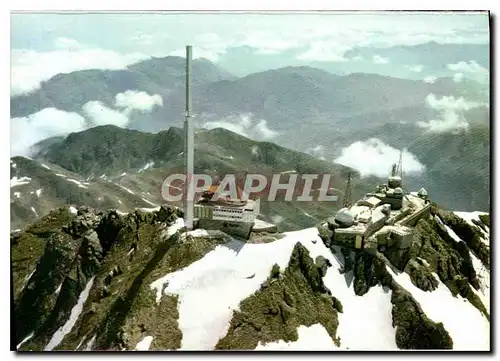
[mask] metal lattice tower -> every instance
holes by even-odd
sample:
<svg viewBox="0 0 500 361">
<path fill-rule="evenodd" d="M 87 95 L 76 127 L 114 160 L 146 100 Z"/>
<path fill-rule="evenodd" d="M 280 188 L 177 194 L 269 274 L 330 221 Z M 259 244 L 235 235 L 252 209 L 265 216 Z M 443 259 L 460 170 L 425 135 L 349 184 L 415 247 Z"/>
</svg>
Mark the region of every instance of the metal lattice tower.
<svg viewBox="0 0 500 361">
<path fill-rule="evenodd" d="M 400 177 L 402 180 L 403 174 L 403 170 L 402 166 L 403 160 L 403 150 L 401 150 L 398 162 L 396 169 L 396 175 Z"/>
<path fill-rule="evenodd" d="M 343 206 L 344 208 L 348 208 L 351 204 L 352 193 L 351 186 L 351 172 L 349 172 L 348 175 L 345 192 L 344 193 L 344 197 Z"/>
</svg>

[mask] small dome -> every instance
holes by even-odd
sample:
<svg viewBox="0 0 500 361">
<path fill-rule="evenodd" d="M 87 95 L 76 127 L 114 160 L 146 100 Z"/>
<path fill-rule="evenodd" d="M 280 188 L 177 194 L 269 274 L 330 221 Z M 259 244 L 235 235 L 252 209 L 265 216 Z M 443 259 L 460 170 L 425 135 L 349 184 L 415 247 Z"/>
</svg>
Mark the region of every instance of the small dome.
<svg viewBox="0 0 500 361">
<path fill-rule="evenodd" d="M 394 189 L 394 193 L 397 194 L 402 194 L 403 192 L 402 188 L 401 187 L 397 187 Z"/>
<path fill-rule="evenodd" d="M 388 204 L 383 204 L 381 208 L 381 212 L 385 215 L 390 215 L 391 211 L 391 206 Z"/>
<path fill-rule="evenodd" d="M 349 226 L 353 224 L 354 220 L 354 215 L 346 208 L 342 208 L 336 213 L 335 217 L 335 221 L 340 223 L 344 225 L 348 225 Z"/>
<path fill-rule="evenodd" d="M 417 194 L 420 196 L 426 196 L 428 195 L 427 191 L 423 188 L 421 188 L 418 192 Z"/>
</svg>

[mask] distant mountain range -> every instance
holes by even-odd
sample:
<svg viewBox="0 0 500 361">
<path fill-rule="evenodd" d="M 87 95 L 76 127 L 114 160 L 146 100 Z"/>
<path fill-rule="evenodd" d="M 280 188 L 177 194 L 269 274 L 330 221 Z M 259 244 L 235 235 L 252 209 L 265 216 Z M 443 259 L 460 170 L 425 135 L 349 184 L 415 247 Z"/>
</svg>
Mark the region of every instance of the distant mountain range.
<svg viewBox="0 0 500 361">
<path fill-rule="evenodd" d="M 322 151 L 314 154 L 330 161 L 339 157 L 344 148 L 356 142 L 375 138 L 394 148 L 407 147 L 426 168 L 421 182 L 418 174 L 410 184 L 426 187 L 445 208 L 488 211 L 489 204 L 489 91 L 487 86 L 468 79 L 457 82 L 448 77 L 437 78 L 433 83 L 365 73 L 355 73 L 341 76 L 307 66 L 289 67 L 261 72 L 238 78 L 206 60 L 194 60 L 192 73 L 194 121 L 199 128 L 225 127 L 253 139 L 270 141 L 301 152 L 310 152 L 311 148 L 320 147 Z M 85 115 L 82 106 L 90 101 L 99 101 L 110 108 L 114 108 L 116 94 L 134 90 L 161 95 L 164 105 L 155 107 L 149 112 L 132 112 L 128 114 L 129 122 L 127 128 L 150 132 L 163 131 L 172 126 L 180 126 L 184 115 L 184 59 L 177 56 L 147 60 L 134 65 L 127 70 L 114 71 L 88 70 L 58 75 L 43 84 L 40 89 L 28 95 L 11 97 L 11 117 L 24 117 L 48 107 L 52 107 Z M 419 125 L 441 117 L 447 109 L 434 109 L 425 102 L 431 93 L 439 100 L 449 96 L 454 102 L 485 104 L 481 106 L 466 106 L 457 110 L 452 101 L 449 105 L 451 121 L 464 119 L 474 129 L 471 134 L 430 133 Z M 464 169 L 470 169 L 471 176 L 458 184 L 472 193 L 467 197 L 456 197 L 453 188 L 448 186 L 460 179 Z M 414 47 L 395 47 L 384 50 L 391 54 L 413 52 Z M 437 46 L 433 42 L 420 47 L 421 52 L 427 54 Z M 444 62 L 466 53 L 450 50 Z M 470 152 L 462 152 L 457 144 L 463 144 Z M 449 162 L 445 169 L 441 162 L 445 159 Z M 358 49 L 362 54 L 370 49 Z"/>
<path fill-rule="evenodd" d="M 155 134 L 126 129 L 108 125 L 93 128 L 64 137 L 48 139 L 36 145 L 37 153 L 33 159 L 14 157 L 11 161 L 11 177 L 17 177 L 11 183 L 11 225 L 13 229 L 23 227 L 49 212 L 52 208 L 66 204 L 85 205 L 100 209 L 115 208 L 125 213 L 135 208 L 153 208 L 165 203 L 161 193 L 162 184 L 168 175 L 184 172 L 184 134 L 181 129 L 173 127 L 168 130 Z M 218 128 L 213 130 L 197 132 L 195 139 L 195 173 L 209 174 L 220 181 L 226 174 L 236 174 L 238 183 L 248 173 L 258 173 L 267 176 L 270 181 L 273 174 L 283 173 L 282 183 L 286 182 L 287 174 L 293 173 L 306 174 L 330 174 L 331 195 L 339 195 L 339 202 L 334 204 L 330 202 L 288 202 L 281 200 L 269 203 L 265 197 L 261 202 L 261 211 L 264 219 L 278 223 L 281 231 L 314 225 L 340 207 L 350 168 L 318 159 L 310 155 L 287 149 L 272 143 L 254 141 L 224 129 Z M 353 197 L 359 197 L 374 186 L 374 181 L 361 181 L 358 174 L 353 170 Z M 321 186 L 319 182 L 313 183 L 313 191 Z"/>
</svg>

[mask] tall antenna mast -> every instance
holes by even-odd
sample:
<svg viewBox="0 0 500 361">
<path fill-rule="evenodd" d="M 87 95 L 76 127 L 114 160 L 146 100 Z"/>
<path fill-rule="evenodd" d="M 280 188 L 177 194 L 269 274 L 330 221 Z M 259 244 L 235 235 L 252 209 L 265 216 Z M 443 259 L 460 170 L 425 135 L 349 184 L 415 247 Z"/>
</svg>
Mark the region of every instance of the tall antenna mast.
<svg viewBox="0 0 500 361">
<path fill-rule="evenodd" d="M 193 195 L 194 187 L 193 181 L 194 165 L 194 135 L 192 129 L 192 125 L 190 120 L 191 116 L 191 105 L 190 82 L 190 77 L 192 53 L 192 46 L 188 45 L 186 47 L 186 93 L 185 116 L 184 126 L 185 138 L 185 159 L 186 177 L 184 191 L 184 223 L 187 230 L 193 230 L 194 204 L 194 193 Z"/>
<path fill-rule="evenodd" d="M 352 198 L 351 191 L 351 172 L 349 172 L 348 175 L 346 187 L 344 195 L 344 199 L 343 206 L 344 208 L 348 208 L 351 204 L 351 196 Z"/>
<path fill-rule="evenodd" d="M 402 151 L 401 149 L 400 154 L 397 167 L 397 171 L 396 175 L 400 177 L 402 182 L 403 174 L 402 164 L 403 162 L 402 158 L 403 156 L 403 149 Z"/>
</svg>

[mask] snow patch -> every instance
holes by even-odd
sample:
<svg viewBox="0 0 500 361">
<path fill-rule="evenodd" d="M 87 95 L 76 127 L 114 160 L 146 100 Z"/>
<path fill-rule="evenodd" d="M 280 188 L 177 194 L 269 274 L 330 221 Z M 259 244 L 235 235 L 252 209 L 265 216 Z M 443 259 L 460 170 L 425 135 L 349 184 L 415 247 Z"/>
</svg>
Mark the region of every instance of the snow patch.
<svg viewBox="0 0 500 361">
<path fill-rule="evenodd" d="M 178 271 L 169 274 L 153 282 L 150 286 L 152 290 L 156 290 L 156 302 L 160 303 L 162 294 L 177 294 L 179 298 L 179 326 L 183 335 L 181 346 L 181 350 L 212 350 L 220 338 L 226 334 L 229 328 L 229 324 L 234 310 L 238 310 L 240 302 L 258 290 L 260 286 L 268 277 L 272 267 L 276 262 L 280 267 L 282 271 L 286 268 L 292 251 L 296 243 L 304 239 L 317 236 L 317 228 L 288 234 L 288 236 L 274 242 L 262 244 L 249 244 L 235 240 L 223 245 L 219 245 L 201 259 Z M 248 278 L 251 273 L 254 277 Z"/>
<path fill-rule="evenodd" d="M 142 172 L 153 167 L 156 164 L 154 163 L 156 162 L 153 161 L 149 162 L 141 168 L 140 168 L 138 172 Z"/>
<path fill-rule="evenodd" d="M 126 191 L 131 194 L 135 194 L 134 192 L 127 188 L 119 184 L 115 184 Z"/>
<path fill-rule="evenodd" d="M 67 179 L 67 180 L 78 185 L 79 188 L 82 188 L 87 189 L 88 187 L 82 184 L 80 181 L 68 178 Z"/>
<path fill-rule="evenodd" d="M 122 201 L 119 199 L 117 199 L 118 203 L 121 204 L 122 204 Z"/>
<path fill-rule="evenodd" d="M 370 288 L 364 296 L 357 296 L 354 291 L 353 284 L 354 275 L 352 271 L 342 275 L 339 271 L 343 266 L 344 261 L 338 248 L 335 257 L 320 239 L 318 234 L 316 243 L 310 242 L 303 243 L 308 249 L 313 260 L 320 255 L 329 260 L 332 265 L 323 278 L 325 284 L 336 298 L 340 300 L 343 306 L 343 313 L 338 313 L 339 325 L 337 329 L 337 337 L 340 337 L 340 350 L 398 350 L 395 340 L 395 329 L 392 325 L 392 314 L 391 291 L 379 285 Z"/>
<path fill-rule="evenodd" d="M 174 224 L 169 227 L 166 232 L 166 235 L 168 238 L 172 236 L 179 230 L 184 227 L 184 222 L 183 218 L 177 218 L 174 223 Z"/>
<path fill-rule="evenodd" d="M 41 164 L 42 167 L 50 170 L 51 168 L 44 164 Z"/>
<path fill-rule="evenodd" d="M 146 336 L 139 342 L 137 344 L 135 348 L 136 351 L 148 351 L 152 342 L 153 338 L 152 336 Z"/>
<path fill-rule="evenodd" d="M 486 232 L 480 227 L 473 223 L 473 219 L 477 222 L 482 222 L 479 218 L 480 215 L 485 215 L 488 213 L 484 212 L 474 211 L 476 212 L 452 212 L 456 215 L 464 220 L 470 225 L 478 229 L 479 229 L 483 236 L 482 239 L 483 243 L 484 243 L 489 246 L 490 242 L 489 229 L 486 225 L 488 232 Z"/>
<path fill-rule="evenodd" d="M 66 178 L 66 176 L 62 174 L 58 173 L 56 173 L 56 177 L 57 176 L 61 177 Z"/>
<path fill-rule="evenodd" d="M 20 192 L 14 192 L 14 196 L 17 198 L 20 198 L 21 194 Z"/>
<path fill-rule="evenodd" d="M 88 296 L 90 290 L 93 284 L 94 278 L 93 276 L 87 284 L 83 291 L 82 291 L 76 304 L 71 311 L 70 317 L 64 325 L 56 331 L 49 342 L 44 349 L 44 351 L 51 351 L 58 346 L 63 339 L 71 330 L 75 324 L 83 308 L 85 302 Z"/>
<path fill-rule="evenodd" d="M 435 273 L 432 274 L 438 282 L 438 288 L 431 292 L 426 292 L 413 285 L 408 274 L 404 273 L 396 274 L 388 267 L 386 267 L 388 271 L 393 277 L 395 281 L 412 294 L 415 299 L 421 306 L 426 315 L 435 322 L 442 322 L 445 328 L 453 339 L 453 350 L 490 350 L 490 324 L 484 315 L 465 299 L 458 295 L 454 297 L 448 288 L 443 284 Z"/>
<path fill-rule="evenodd" d="M 297 328 L 298 338 L 296 341 L 286 342 L 282 340 L 276 342 L 272 342 L 265 344 L 261 344 L 260 341 L 255 350 L 276 351 L 284 350 L 297 351 L 312 351 L 310 350 L 318 351 L 322 350 L 327 351 L 337 350 L 339 349 L 335 344 L 325 328 L 320 324 L 314 324 L 309 327 L 301 325 Z"/>
<path fill-rule="evenodd" d="M 78 350 L 85 340 L 86 337 L 84 336 L 81 340 L 77 346 L 75 350 L 76 351 Z"/>
<path fill-rule="evenodd" d="M 41 189 L 36 190 L 36 193 L 37 197 L 41 197 L 40 196 L 42 192 L 42 189 L 44 188 L 39 188 Z"/>
<path fill-rule="evenodd" d="M 157 205 L 144 198 L 141 197 L 143 201 L 151 205 L 156 207 Z"/>
<path fill-rule="evenodd" d="M 154 208 L 139 208 L 141 211 L 146 212 L 155 212 L 160 210 L 160 206 L 158 206 Z"/>
<path fill-rule="evenodd" d="M 96 339 L 96 335 L 95 334 L 87 344 L 86 343 L 85 351 L 91 351 Z"/>
<path fill-rule="evenodd" d="M 31 180 L 31 178 L 27 177 L 23 177 L 19 178 L 15 176 L 14 177 L 10 179 L 10 188 L 22 185 L 29 184 Z"/>
<path fill-rule="evenodd" d="M 34 207 L 31 207 L 32 212 L 33 212 L 38 219 L 39 216 L 37 212 Z"/>
<path fill-rule="evenodd" d="M 76 214 L 75 215 L 79 212 L 78 211 L 74 206 L 70 206 L 69 208 L 69 212 L 72 214 Z"/>
<path fill-rule="evenodd" d="M 204 229 L 195 229 L 195 230 L 187 232 L 186 235 L 189 235 L 193 237 L 208 237 L 209 235 L 208 231 Z"/>
<path fill-rule="evenodd" d="M 474 253 L 470 252 L 471 260 L 472 258 L 472 263 L 479 281 L 480 289 L 475 291 L 474 287 L 470 287 L 479 297 L 489 313 L 490 313 L 490 272 L 485 266 L 479 258 L 474 255 Z"/>
<path fill-rule="evenodd" d="M 19 349 L 22 345 L 33 337 L 34 333 L 33 331 L 32 333 L 31 333 L 22 340 L 16 347 L 16 349 Z"/>
</svg>

